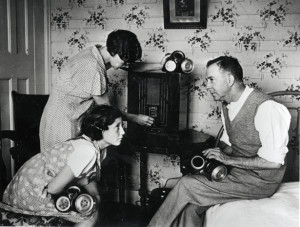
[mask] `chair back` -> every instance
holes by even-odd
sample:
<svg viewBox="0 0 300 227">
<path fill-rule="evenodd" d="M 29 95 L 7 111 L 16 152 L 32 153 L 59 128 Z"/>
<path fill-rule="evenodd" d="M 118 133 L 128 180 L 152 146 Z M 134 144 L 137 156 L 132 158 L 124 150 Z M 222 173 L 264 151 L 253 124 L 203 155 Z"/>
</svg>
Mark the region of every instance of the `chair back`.
<svg viewBox="0 0 300 227">
<path fill-rule="evenodd" d="M 15 147 L 11 148 L 11 153 L 16 162 L 16 170 L 26 161 L 34 155 L 40 152 L 39 129 L 40 122 L 43 111 L 48 99 L 49 95 L 23 94 L 21 94 L 15 91 L 12 91 L 13 107 L 13 111 L 14 125 L 16 136 Z"/>
</svg>

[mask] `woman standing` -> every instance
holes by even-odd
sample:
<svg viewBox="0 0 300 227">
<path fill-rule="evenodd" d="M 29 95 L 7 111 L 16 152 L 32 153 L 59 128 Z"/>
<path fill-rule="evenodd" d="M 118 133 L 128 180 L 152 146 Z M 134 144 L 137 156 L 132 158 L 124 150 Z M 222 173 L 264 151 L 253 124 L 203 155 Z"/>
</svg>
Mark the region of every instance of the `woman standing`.
<svg viewBox="0 0 300 227">
<path fill-rule="evenodd" d="M 57 77 L 52 89 L 50 96 L 43 113 L 40 125 L 40 134 L 41 152 L 45 152 L 54 145 L 58 143 L 74 137 L 78 133 L 79 129 L 78 118 L 93 105 L 110 104 L 107 88 L 107 69 L 112 68 L 117 69 L 130 64 L 141 58 L 142 52 L 140 44 L 135 34 L 126 30 L 115 30 L 109 34 L 106 42 L 106 46 L 94 46 L 87 49 L 70 58 Z M 140 114 L 132 114 L 123 112 L 123 116 L 128 120 L 135 122 L 141 125 L 152 126 L 154 119 L 148 116 Z"/>
<path fill-rule="evenodd" d="M 53 196 L 59 194 L 70 185 L 77 185 L 84 188 L 87 192 L 97 200 L 98 205 L 100 201 L 100 196 L 98 190 L 96 181 L 100 176 L 100 169 L 102 160 L 106 157 L 106 148 L 111 145 L 117 146 L 120 145 L 124 132 L 122 125 L 122 113 L 116 108 L 107 105 L 103 105 L 92 108 L 82 116 L 81 127 L 78 137 L 71 139 L 56 145 L 47 152 L 39 153 L 26 162 L 18 171 L 6 189 L 3 196 L 3 203 L 0 203 L 0 208 L 22 214 L 40 216 L 56 216 L 77 223 L 83 226 L 92 226 L 96 223 L 98 215 L 98 209 L 86 215 L 74 211 L 70 211 L 65 213 L 59 212 L 56 208 Z"/>
</svg>

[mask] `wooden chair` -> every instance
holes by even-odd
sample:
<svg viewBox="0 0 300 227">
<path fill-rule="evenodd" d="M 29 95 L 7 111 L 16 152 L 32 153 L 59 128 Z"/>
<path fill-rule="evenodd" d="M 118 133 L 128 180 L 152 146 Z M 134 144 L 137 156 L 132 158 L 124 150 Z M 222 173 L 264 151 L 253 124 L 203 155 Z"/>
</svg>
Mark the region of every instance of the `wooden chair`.
<svg viewBox="0 0 300 227">
<path fill-rule="evenodd" d="M 41 117 L 45 106 L 48 99 L 49 95 L 41 95 L 21 94 L 15 91 L 12 91 L 13 108 L 14 130 L 4 130 L 0 131 L 0 139 L 4 139 L 6 138 L 12 140 L 15 144 L 10 150 L 11 155 L 15 162 L 15 172 L 29 159 L 40 151 L 39 132 L 39 126 Z M 0 189 L 0 194 L 6 188 L 6 184 L 2 182 L 6 182 L 5 166 L 1 155 L 0 162 L 1 167 L 0 182 L 1 180 Z"/>
</svg>

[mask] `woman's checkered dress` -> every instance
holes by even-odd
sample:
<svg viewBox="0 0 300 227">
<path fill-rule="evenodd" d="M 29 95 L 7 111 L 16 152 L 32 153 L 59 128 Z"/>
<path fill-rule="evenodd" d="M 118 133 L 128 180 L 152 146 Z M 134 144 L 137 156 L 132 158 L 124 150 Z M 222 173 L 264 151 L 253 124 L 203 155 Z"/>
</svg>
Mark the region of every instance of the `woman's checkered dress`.
<svg viewBox="0 0 300 227">
<path fill-rule="evenodd" d="M 67 140 L 76 136 L 79 130 L 79 126 L 78 117 L 82 115 L 93 103 L 93 96 L 101 95 L 105 93 L 107 88 L 105 64 L 101 55 L 97 48 L 93 46 L 81 52 L 69 59 L 58 76 L 52 90 L 48 101 L 46 105 L 41 119 L 40 128 L 40 134 L 41 152 L 44 152 L 48 148 L 60 142 Z"/>
</svg>

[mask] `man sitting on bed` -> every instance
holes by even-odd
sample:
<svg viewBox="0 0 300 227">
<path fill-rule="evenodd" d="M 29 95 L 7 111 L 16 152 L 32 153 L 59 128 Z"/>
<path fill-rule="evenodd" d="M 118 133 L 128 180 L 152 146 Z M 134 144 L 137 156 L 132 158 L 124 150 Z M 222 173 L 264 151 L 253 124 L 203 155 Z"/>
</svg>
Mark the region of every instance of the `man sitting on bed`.
<svg viewBox="0 0 300 227">
<path fill-rule="evenodd" d="M 172 226 L 202 226 L 203 222 L 203 213 L 210 207 L 214 205 L 242 199 L 258 199 L 271 196 L 277 189 L 283 177 L 286 167 L 284 163 L 285 156 L 288 151 L 287 145 L 288 141 L 288 133 L 291 117 L 289 112 L 286 107 L 272 100 L 270 96 L 244 85 L 243 80 L 243 71 L 237 59 L 229 56 L 222 56 L 207 62 L 207 87 L 216 101 L 222 102 L 222 121 L 224 125 L 224 132 L 221 139 L 220 147 L 205 150 L 203 153 L 208 159 L 215 159 L 231 167 L 230 171 L 226 178 L 219 182 L 209 181 L 204 175 L 187 175 L 182 177 L 171 191 L 164 202 L 151 220 L 149 226 L 163 227 Z"/>
</svg>

